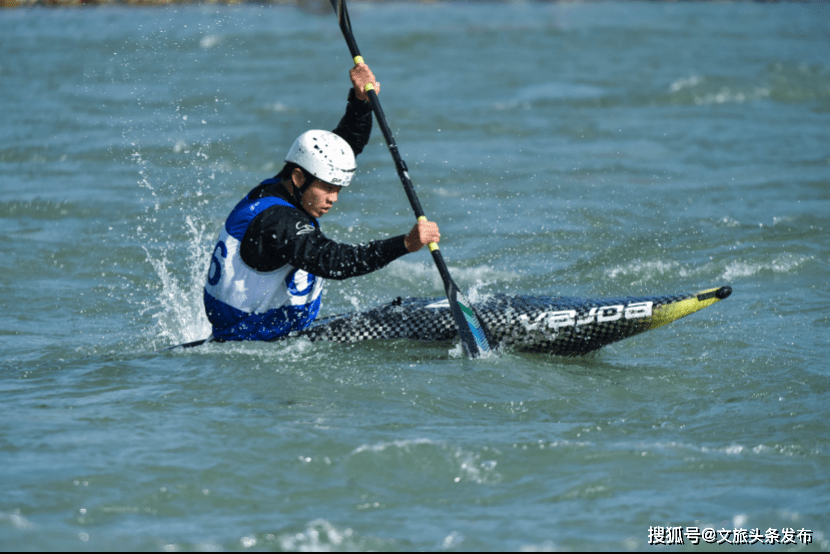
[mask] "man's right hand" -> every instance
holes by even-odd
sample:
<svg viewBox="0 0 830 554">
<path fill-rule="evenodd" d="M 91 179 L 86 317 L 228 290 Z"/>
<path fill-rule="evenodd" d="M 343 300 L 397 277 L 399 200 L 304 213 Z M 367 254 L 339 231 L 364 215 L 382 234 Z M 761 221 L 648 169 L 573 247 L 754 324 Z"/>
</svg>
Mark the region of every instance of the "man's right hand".
<svg viewBox="0 0 830 554">
<path fill-rule="evenodd" d="M 410 253 L 419 250 L 424 246 L 434 242 L 436 243 L 440 241 L 440 234 L 439 229 L 436 223 L 425 220 L 419 220 L 405 238 L 405 246 Z"/>
</svg>

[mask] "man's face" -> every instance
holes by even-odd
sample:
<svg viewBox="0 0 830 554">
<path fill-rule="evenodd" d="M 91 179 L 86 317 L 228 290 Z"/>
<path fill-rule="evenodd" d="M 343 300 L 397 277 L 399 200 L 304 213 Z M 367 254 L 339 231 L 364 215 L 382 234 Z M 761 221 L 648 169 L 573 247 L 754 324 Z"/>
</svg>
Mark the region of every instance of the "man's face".
<svg viewBox="0 0 830 554">
<path fill-rule="evenodd" d="M 312 184 L 305 192 L 302 197 L 302 204 L 304 209 L 314 218 L 318 218 L 328 212 L 329 210 L 338 199 L 338 193 L 342 187 L 329 184 L 317 179 Z"/>
</svg>

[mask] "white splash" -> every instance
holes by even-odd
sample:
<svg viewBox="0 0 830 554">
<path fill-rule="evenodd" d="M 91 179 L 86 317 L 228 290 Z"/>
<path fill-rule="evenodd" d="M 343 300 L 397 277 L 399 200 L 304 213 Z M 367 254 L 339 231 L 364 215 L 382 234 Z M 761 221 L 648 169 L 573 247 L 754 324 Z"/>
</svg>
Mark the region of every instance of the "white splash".
<svg viewBox="0 0 830 554">
<path fill-rule="evenodd" d="M 358 447 L 351 452 L 352 455 L 367 452 L 371 452 L 375 453 L 382 452 L 390 448 L 394 448 L 401 449 L 408 452 L 410 447 L 413 446 L 428 444 L 439 444 L 427 438 L 418 438 L 420 439 L 400 440 L 379 443 L 372 445 L 362 445 Z"/>
<path fill-rule="evenodd" d="M 497 460 L 482 460 L 479 454 L 446 443 L 425 438 L 414 439 L 383 442 L 371 445 L 362 445 L 351 452 L 350 456 L 375 455 L 392 451 L 392 456 L 401 460 L 408 460 L 417 466 L 425 459 L 432 459 L 435 451 L 439 451 L 445 464 L 444 470 L 446 475 L 454 482 L 473 482 L 479 484 L 497 482 L 502 478 L 496 470 Z M 366 463 L 361 459 L 361 466 Z"/>
<path fill-rule="evenodd" d="M 683 78 L 679 79 L 671 84 L 670 87 L 671 92 L 678 92 L 684 89 L 693 87 L 703 82 L 704 78 L 694 75 L 687 78 Z"/>
<path fill-rule="evenodd" d="M 414 262 L 403 260 L 396 260 L 389 265 L 386 270 L 393 278 L 415 285 L 411 290 L 420 291 L 417 295 L 429 295 L 439 291 L 443 292 L 444 288 L 442 279 L 434 264 L 422 262 Z M 451 277 L 464 293 L 465 286 L 477 289 L 486 285 L 502 281 L 515 281 L 518 277 L 516 273 L 496 269 L 487 265 L 466 268 L 454 266 L 449 267 Z M 476 292 L 471 290 L 470 295 Z M 431 287 L 431 291 L 425 287 Z"/>
<path fill-rule="evenodd" d="M 728 264 L 721 278 L 728 281 L 732 281 L 738 278 L 751 276 L 762 272 L 787 273 L 799 267 L 806 262 L 813 259 L 813 257 L 797 257 L 791 254 L 784 254 L 777 256 L 773 261 L 758 263 L 735 261 Z"/>
<path fill-rule="evenodd" d="M 757 87 L 751 91 L 746 92 L 738 91 L 734 91 L 727 88 L 723 88 L 716 92 L 699 96 L 695 96 L 695 103 L 698 105 L 723 104 L 742 103 L 758 100 L 765 99 L 770 96 L 770 90 L 766 88 Z"/>
<path fill-rule="evenodd" d="M 302 532 L 280 537 L 281 548 L 285 551 L 310 551 L 314 552 L 327 551 L 334 549 L 341 549 L 345 546 L 344 542 L 352 540 L 354 534 L 352 528 L 347 528 L 341 531 L 329 522 L 321 518 L 310 522 L 307 528 Z"/>
<path fill-rule="evenodd" d="M 184 263 L 170 263 L 167 258 L 167 249 L 159 257 L 155 257 L 145 248 L 147 260 L 153 267 L 159 278 L 160 289 L 153 305 L 147 308 L 155 312 L 152 317 L 157 321 L 158 327 L 157 337 L 167 342 L 187 342 L 207 338 L 211 333 L 211 327 L 204 312 L 202 289 L 206 278 L 212 243 L 207 240 L 204 225 L 198 225 L 188 215 L 185 219 L 188 236 L 188 255 Z M 186 274 L 171 273 L 167 266 L 185 269 Z"/>
<path fill-rule="evenodd" d="M 6 521 L 10 522 L 13 527 L 19 530 L 31 530 L 35 526 L 24 517 L 20 515 L 20 510 L 15 509 L 12 513 L 4 513 L 0 512 L 0 522 Z"/>
<path fill-rule="evenodd" d="M 668 274 L 684 277 L 688 277 L 688 272 L 679 262 L 672 260 L 667 261 L 661 260 L 655 260 L 647 261 L 635 260 L 627 264 L 607 269 L 604 272 L 608 279 L 623 279 L 628 285 L 637 286 L 648 283 L 652 279 L 656 277 Z"/>
<path fill-rule="evenodd" d="M 217 45 L 222 41 L 222 37 L 219 35 L 205 35 L 200 41 L 200 47 L 204 49 L 208 49 L 212 48 Z"/>
</svg>

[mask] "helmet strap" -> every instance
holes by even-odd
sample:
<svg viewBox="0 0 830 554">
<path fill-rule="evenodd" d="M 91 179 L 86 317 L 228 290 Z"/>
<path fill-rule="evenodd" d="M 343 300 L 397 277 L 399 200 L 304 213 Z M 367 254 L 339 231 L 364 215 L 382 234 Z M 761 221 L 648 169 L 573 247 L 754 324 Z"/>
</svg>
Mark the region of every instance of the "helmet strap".
<svg viewBox="0 0 830 554">
<path fill-rule="evenodd" d="M 297 166 L 302 171 L 304 178 L 304 182 L 302 186 L 297 187 L 293 182 L 293 176 L 292 179 L 292 188 L 293 196 L 298 205 L 302 206 L 302 198 L 304 194 L 309 188 L 311 185 L 317 178 L 308 172 L 304 168 Z"/>
</svg>

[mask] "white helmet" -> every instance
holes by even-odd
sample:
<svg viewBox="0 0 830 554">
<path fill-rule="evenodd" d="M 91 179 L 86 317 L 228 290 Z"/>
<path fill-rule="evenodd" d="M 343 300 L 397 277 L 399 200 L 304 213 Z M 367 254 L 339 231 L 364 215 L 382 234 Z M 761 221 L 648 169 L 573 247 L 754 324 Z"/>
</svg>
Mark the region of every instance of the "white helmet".
<svg viewBox="0 0 830 554">
<path fill-rule="evenodd" d="M 348 186 L 356 169 L 355 156 L 350 146 L 344 139 L 332 132 L 320 130 L 311 130 L 302 134 L 297 138 L 286 156 L 285 161 L 296 164 L 315 177 L 327 183 L 343 187 Z"/>
</svg>

